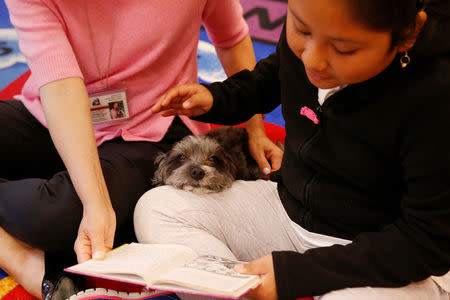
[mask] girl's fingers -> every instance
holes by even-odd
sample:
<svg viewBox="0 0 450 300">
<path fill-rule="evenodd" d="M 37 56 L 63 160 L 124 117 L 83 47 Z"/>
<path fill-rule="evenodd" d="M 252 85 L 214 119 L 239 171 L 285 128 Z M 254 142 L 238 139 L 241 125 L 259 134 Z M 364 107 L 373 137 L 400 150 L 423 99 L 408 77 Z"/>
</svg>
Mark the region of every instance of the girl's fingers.
<svg viewBox="0 0 450 300">
<path fill-rule="evenodd" d="M 205 93 L 197 93 L 199 94 L 195 94 L 184 102 L 183 107 L 185 109 L 189 109 L 193 111 L 197 111 L 197 115 L 200 114 L 205 113 L 211 109 L 213 101 L 212 96 L 211 94 Z"/>
<path fill-rule="evenodd" d="M 182 87 L 177 87 L 170 90 L 162 97 L 161 107 L 166 107 L 170 105 L 173 101 L 174 100 L 180 97 L 180 88 Z"/>
<path fill-rule="evenodd" d="M 164 100 L 160 98 L 156 104 L 151 108 L 152 113 L 166 112 L 170 110 L 178 109 L 182 109 L 183 99 L 175 98 L 171 98 Z M 165 104 L 163 103 L 165 100 Z"/>
<path fill-rule="evenodd" d="M 174 109 L 169 109 L 164 111 L 160 114 L 164 117 L 175 115 L 177 114 L 177 111 Z"/>
<path fill-rule="evenodd" d="M 161 111 L 161 105 L 159 101 L 156 104 L 151 107 L 152 114 L 153 113 L 157 113 Z"/>
<path fill-rule="evenodd" d="M 176 108 L 174 109 L 169 109 L 162 112 L 161 115 L 165 117 L 175 115 L 184 115 L 188 117 L 190 117 L 198 115 L 198 112 L 197 115 L 194 111 L 181 109 L 176 109 Z"/>
<path fill-rule="evenodd" d="M 154 113 L 157 113 L 167 109 L 168 108 L 172 107 L 174 104 L 179 103 L 182 97 L 180 97 L 181 93 L 179 91 L 181 87 L 177 87 L 170 90 L 165 94 L 161 96 L 153 106 L 150 110 Z"/>
<path fill-rule="evenodd" d="M 179 115 L 194 116 L 204 113 L 210 109 L 212 105 L 212 95 L 206 94 L 200 85 L 183 85 L 172 89 L 164 95 L 159 98 L 156 104 L 152 107 L 151 111 L 154 113 L 162 112 L 163 116 Z"/>
<path fill-rule="evenodd" d="M 176 102 L 175 101 L 179 103 L 184 101 L 197 92 L 195 85 L 187 84 L 176 87 L 172 89 L 168 92 L 166 94 L 163 98 L 162 105 L 163 107 L 168 106 L 172 103 Z"/>
<path fill-rule="evenodd" d="M 158 98 L 157 102 L 152 106 L 151 110 L 153 113 L 157 113 L 162 111 L 162 102 L 165 100 L 166 94 L 162 95 L 162 96 Z"/>
</svg>

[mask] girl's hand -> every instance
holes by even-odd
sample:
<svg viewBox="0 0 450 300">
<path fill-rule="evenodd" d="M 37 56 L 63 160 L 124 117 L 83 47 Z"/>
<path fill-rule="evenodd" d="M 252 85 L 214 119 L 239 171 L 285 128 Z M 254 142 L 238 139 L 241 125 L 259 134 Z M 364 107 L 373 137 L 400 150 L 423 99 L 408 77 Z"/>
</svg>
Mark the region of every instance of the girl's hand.
<svg viewBox="0 0 450 300">
<path fill-rule="evenodd" d="M 245 295 L 246 298 L 253 299 L 275 300 L 278 299 L 276 288 L 276 284 L 273 266 L 273 262 L 272 255 L 268 255 L 253 261 L 247 264 L 236 265 L 235 270 L 240 273 L 247 274 L 251 274 L 260 275 L 262 281 L 260 285 Z"/>
<path fill-rule="evenodd" d="M 153 113 L 163 112 L 162 116 L 181 115 L 185 115 L 189 117 L 197 116 L 205 113 L 211 109 L 213 102 L 213 97 L 207 88 L 199 84 L 186 84 L 174 88 L 168 91 L 166 94 L 159 98 L 157 102 L 151 109 Z"/>
<path fill-rule="evenodd" d="M 103 259 L 107 251 L 111 250 L 113 246 L 114 236 L 116 225 L 116 218 L 115 213 L 111 206 L 111 205 L 96 204 L 95 206 L 85 207 L 82 219 L 79 228 L 77 239 L 76 238 L 74 249 L 77 255 L 77 259 L 79 263 L 83 262 L 92 258 L 97 259 Z"/>
</svg>

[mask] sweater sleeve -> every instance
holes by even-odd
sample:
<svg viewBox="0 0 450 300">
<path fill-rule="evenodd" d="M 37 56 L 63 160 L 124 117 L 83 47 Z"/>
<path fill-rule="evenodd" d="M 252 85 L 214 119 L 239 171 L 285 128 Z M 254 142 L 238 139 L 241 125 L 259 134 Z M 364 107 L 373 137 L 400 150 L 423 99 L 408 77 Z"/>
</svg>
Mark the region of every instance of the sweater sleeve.
<svg viewBox="0 0 450 300">
<path fill-rule="evenodd" d="M 20 50 L 25 56 L 29 67 L 35 80 L 39 87 L 53 81 L 70 77 L 83 77 L 65 31 L 63 19 L 56 8 L 51 3 L 47 3 L 41 0 L 5 0 L 10 16 L 12 24 L 14 25 L 18 34 Z"/>
<path fill-rule="evenodd" d="M 417 96 L 417 89 L 411 89 L 410 94 L 404 94 L 401 101 L 405 101 L 402 114 L 401 144 L 399 148 L 399 158 L 401 162 L 403 177 L 403 194 L 400 201 L 399 216 L 396 221 L 375 232 L 363 232 L 356 236 L 352 243 L 345 246 L 336 245 L 329 247 L 311 249 L 302 254 L 291 252 L 274 252 L 273 257 L 278 293 L 281 299 L 292 299 L 296 297 L 322 295 L 330 291 L 351 287 L 371 286 L 376 287 L 395 287 L 407 285 L 411 282 L 424 280 L 431 275 L 439 276 L 445 274 L 450 268 L 450 141 L 440 129 L 450 128 L 450 102 L 448 96 L 448 79 L 429 78 L 420 88 L 422 96 Z M 436 72 L 438 77 L 442 72 Z M 422 91 L 426 91 L 425 98 Z"/>
<path fill-rule="evenodd" d="M 199 121 L 225 125 L 236 125 L 248 120 L 255 114 L 260 113 L 268 113 L 277 107 L 280 103 L 280 85 L 278 75 L 278 68 L 279 64 L 277 54 L 273 54 L 265 59 L 259 61 L 253 71 L 244 70 L 232 76 L 223 82 L 217 82 L 206 86 L 213 95 L 214 101 L 212 108 L 208 113 L 194 118 Z"/>
<path fill-rule="evenodd" d="M 241 41 L 248 33 L 248 26 L 243 17 L 243 11 L 239 1 L 237 0 L 208 0 L 202 15 L 202 19 L 209 37 L 215 46 L 225 48 L 231 47 Z"/>
</svg>

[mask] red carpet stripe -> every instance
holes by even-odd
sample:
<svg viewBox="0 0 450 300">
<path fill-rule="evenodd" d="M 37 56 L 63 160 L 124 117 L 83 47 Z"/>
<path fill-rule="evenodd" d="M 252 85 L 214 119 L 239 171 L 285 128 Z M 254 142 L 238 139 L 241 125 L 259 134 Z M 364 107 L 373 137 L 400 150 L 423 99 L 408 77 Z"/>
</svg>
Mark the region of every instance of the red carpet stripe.
<svg viewBox="0 0 450 300">
<path fill-rule="evenodd" d="M 0 299 L 5 300 L 38 300 L 32 296 L 28 293 L 27 293 L 23 287 L 19 285 L 17 285 L 12 291 Z"/>
</svg>

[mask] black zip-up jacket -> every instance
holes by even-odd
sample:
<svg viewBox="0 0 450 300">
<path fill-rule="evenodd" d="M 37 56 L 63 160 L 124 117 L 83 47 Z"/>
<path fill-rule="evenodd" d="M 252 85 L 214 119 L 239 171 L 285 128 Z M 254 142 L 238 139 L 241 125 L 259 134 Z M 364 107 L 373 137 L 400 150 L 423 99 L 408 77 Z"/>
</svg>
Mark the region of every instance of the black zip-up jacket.
<svg viewBox="0 0 450 300">
<path fill-rule="evenodd" d="M 309 231 L 352 240 L 349 245 L 311 249 L 302 254 L 291 252 L 273 252 L 273 257 L 278 296 L 282 299 L 319 295 L 342 288 L 366 286 L 381 287 L 394 287 L 425 279 L 431 275 L 442 275 L 450 269 L 450 54 L 449 39 L 440 42 L 438 55 L 410 54 L 412 62 L 403 70 L 397 57 L 383 73 L 365 82 L 350 85 L 328 98 L 321 108 L 318 103 L 318 90 L 307 79 L 303 64 L 289 48 L 283 31 L 276 53 L 259 62 L 254 71 L 243 71 L 221 83 L 214 83 L 208 87 L 214 97 L 213 108 L 196 120 L 228 125 L 237 124 L 249 119 L 254 113 L 267 113 L 281 104 L 286 126 L 285 151 L 278 181 L 278 189 L 281 200 L 291 219 Z M 314 110 L 319 120 L 318 125 L 299 113 L 303 107 Z"/>
</svg>

